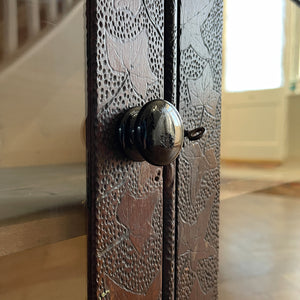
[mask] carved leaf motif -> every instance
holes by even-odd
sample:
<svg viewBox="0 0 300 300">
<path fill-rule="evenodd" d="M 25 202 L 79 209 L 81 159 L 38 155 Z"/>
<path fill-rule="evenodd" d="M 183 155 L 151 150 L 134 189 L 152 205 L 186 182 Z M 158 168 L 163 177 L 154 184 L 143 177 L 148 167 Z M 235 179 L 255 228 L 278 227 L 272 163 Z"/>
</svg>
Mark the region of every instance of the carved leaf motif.
<svg viewBox="0 0 300 300">
<path fill-rule="evenodd" d="M 182 2 L 183 6 L 181 20 L 181 27 L 182 31 L 181 38 L 181 47 L 183 50 L 191 46 L 201 57 L 206 58 L 210 58 L 209 52 L 203 40 L 201 32 L 201 27 L 204 22 L 207 18 L 214 4 L 214 0 L 194 1 L 196 0 L 186 0 Z"/>
<path fill-rule="evenodd" d="M 213 291 L 213 290 L 210 291 L 206 294 L 203 292 L 201 288 L 198 280 L 195 280 L 193 285 L 191 295 L 190 294 L 190 299 L 197 299 L 206 300 L 210 300 L 214 298 Z M 201 295 L 200 297 L 199 299 L 199 295 Z"/>
<path fill-rule="evenodd" d="M 132 197 L 131 195 L 127 194 L 124 196 L 118 208 L 117 214 L 120 222 L 126 226 L 129 230 L 129 236 L 131 241 L 140 254 L 142 253 L 143 247 L 145 243 L 149 238 L 151 234 L 151 220 L 156 202 L 159 197 L 159 190 L 149 195 L 145 195 L 144 197 L 140 198 Z"/>
<path fill-rule="evenodd" d="M 188 160 L 195 159 L 201 160 L 200 164 L 202 165 L 202 172 L 209 170 L 207 169 L 212 169 L 217 167 L 217 163 L 214 152 L 214 149 L 209 149 L 204 152 L 206 153 L 203 153 L 201 149 L 199 144 L 191 144 L 185 148 L 183 154 Z M 198 174 L 197 172 L 195 173 L 191 173 L 194 174 Z"/>
<path fill-rule="evenodd" d="M 198 262 L 202 259 L 208 257 L 215 254 L 216 250 L 205 240 L 205 236 L 208 223 L 210 216 L 213 203 L 216 194 L 216 190 L 214 192 L 208 200 L 207 198 L 206 207 L 199 216 L 196 223 L 191 225 L 183 222 L 179 225 L 179 237 L 181 242 L 179 244 L 179 255 L 187 253 L 190 253 L 191 257 L 191 267 L 193 271 L 197 272 Z"/>
<path fill-rule="evenodd" d="M 214 154 L 214 150 L 210 149 L 203 153 L 201 149 L 199 144 L 191 144 L 185 148 L 182 155 L 187 158 L 190 164 L 191 168 L 190 184 L 189 185 L 190 191 L 189 196 L 190 194 L 191 203 L 196 203 L 196 199 L 199 194 L 201 190 L 201 182 L 204 174 L 208 169 L 212 169 L 217 167 L 217 162 Z M 193 176 L 193 174 L 197 174 L 197 176 Z"/>
<path fill-rule="evenodd" d="M 115 3 L 116 10 L 117 9 L 127 9 L 131 11 L 132 11 L 133 14 L 136 14 L 138 11 L 140 7 L 140 0 L 116 0 Z"/>
<path fill-rule="evenodd" d="M 137 300 L 143 299 L 144 300 L 155 300 L 159 298 L 161 280 L 161 276 L 156 276 L 147 291 L 145 291 L 145 294 L 148 294 L 142 296 L 138 294 L 133 294 L 133 293 L 122 288 L 118 285 L 108 278 L 107 279 L 107 284 L 109 288 L 110 293 L 109 294 L 114 296 L 112 297 L 111 295 L 110 299 L 118 300 L 122 300 L 126 299 Z M 105 299 L 109 299 L 110 298 L 103 298 Z"/>
<path fill-rule="evenodd" d="M 122 46 L 119 45 L 122 43 L 119 43 L 111 38 L 107 33 L 106 37 L 107 49 L 108 60 L 110 65 L 113 70 L 120 72 L 126 72 L 126 68 L 123 62 L 123 61 L 122 54 L 123 56 L 122 50 Z"/>
<path fill-rule="evenodd" d="M 147 85 L 152 83 L 158 80 L 152 72 L 149 64 L 148 55 L 148 38 L 146 32 L 142 31 L 134 40 L 124 42 L 115 40 L 108 34 L 106 34 L 107 51 L 108 59 L 110 65 L 112 69 L 118 72 L 128 72 L 131 82 L 136 92 L 143 96 L 145 98 L 147 90 Z"/>
<path fill-rule="evenodd" d="M 213 115 L 214 117 L 216 113 L 216 109 L 219 97 L 219 94 L 213 90 L 213 75 L 209 64 L 207 64 L 202 74 L 198 79 L 194 80 L 188 80 L 188 86 L 192 105 L 195 106 L 202 105 L 209 114 Z"/>
</svg>

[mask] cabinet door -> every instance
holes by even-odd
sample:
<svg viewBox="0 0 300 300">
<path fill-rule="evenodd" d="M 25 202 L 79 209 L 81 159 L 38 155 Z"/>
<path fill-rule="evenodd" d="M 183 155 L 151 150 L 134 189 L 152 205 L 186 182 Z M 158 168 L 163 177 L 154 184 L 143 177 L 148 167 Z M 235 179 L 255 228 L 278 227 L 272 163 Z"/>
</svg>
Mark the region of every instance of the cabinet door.
<svg viewBox="0 0 300 300">
<path fill-rule="evenodd" d="M 121 115 L 129 108 L 142 105 L 151 100 L 164 97 L 164 1 L 150 0 L 145 1 L 107 0 L 87 1 L 87 28 L 88 88 L 88 163 L 89 247 L 89 299 L 160 299 L 162 291 L 163 216 L 162 212 L 163 198 L 163 189 L 162 168 L 150 165 L 146 162 L 134 162 L 127 159 L 119 149 L 116 129 Z"/>
<path fill-rule="evenodd" d="M 185 140 L 185 145 L 178 160 L 177 189 L 177 224 L 178 228 L 177 249 L 177 276 L 176 299 L 215 299 L 217 295 L 218 251 L 219 197 L 219 160 L 220 146 L 219 141 L 220 133 L 221 91 L 222 61 L 222 0 L 181 0 L 180 19 L 181 33 L 180 37 L 179 74 L 179 110 L 184 122 L 185 129 L 190 130 L 202 126 L 206 129 L 202 138 L 197 141 Z"/>
<path fill-rule="evenodd" d="M 219 1 L 183 1 L 143 0 L 92 0 L 87 2 L 88 111 L 87 134 L 88 163 L 89 257 L 89 299 L 199 299 L 204 295 L 210 299 L 216 297 L 218 206 L 219 175 L 218 170 L 219 152 L 221 33 L 221 5 Z M 157 98 L 169 100 L 180 110 L 186 129 L 192 129 L 200 125 L 207 129 L 202 141 L 186 141 L 182 153 L 177 161 L 165 167 L 155 167 L 146 162 L 133 162 L 126 158 L 119 148 L 116 129 L 120 118 L 128 108 L 142 105 L 149 101 Z"/>
</svg>

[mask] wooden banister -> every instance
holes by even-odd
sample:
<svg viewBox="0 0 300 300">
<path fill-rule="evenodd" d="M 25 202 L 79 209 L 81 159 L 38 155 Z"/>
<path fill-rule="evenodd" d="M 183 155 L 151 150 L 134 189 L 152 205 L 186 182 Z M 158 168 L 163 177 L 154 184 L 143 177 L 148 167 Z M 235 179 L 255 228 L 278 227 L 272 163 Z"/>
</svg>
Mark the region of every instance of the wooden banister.
<svg viewBox="0 0 300 300">
<path fill-rule="evenodd" d="M 72 5 L 73 4 L 73 0 L 66 0 L 62 1 L 62 6 L 63 12 L 66 12 Z"/>
<path fill-rule="evenodd" d="M 4 57 L 8 56 L 9 55 L 15 51 L 18 47 L 18 19 L 17 4 L 17 0 L 4 0 L 3 3 L 3 39 L 2 43 L 3 47 L 3 53 Z"/>
<path fill-rule="evenodd" d="M 33 37 L 40 32 L 40 21 L 39 4 L 39 0 L 31 0 L 26 2 L 27 23 L 28 37 L 29 38 Z"/>
<path fill-rule="evenodd" d="M 47 26 L 41 26 L 43 22 L 47 22 L 50 26 L 56 23 L 61 18 L 61 14 L 59 11 L 59 7 L 60 7 L 63 15 L 67 13 L 72 7 L 75 2 L 79 2 L 81 0 L 24 0 L 18 4 L 18 0 L 2 0 L 3 13 L 3 29 L 2 40 L 0 44 L 1 52 L 0 63 L 7 58 L 11 58 L 17 52 L 18 48 L 23 46 L 23 45 L 37 36 Z M 27 32 L 26 36 L 22 36 L 23 32 Z M 41 20 L 41 16 L 46 19 Z M 59 1 L 61 4 L 61 8 L 59 5 Z M 19 36 L 21 33 L 21 39 Z M 25 31 L 24 29 L 25 24 Z"/>
<path fill-rule="evenodd" d="M 55 22 L 57 18 L 58 14 L 58 5 L 57 0 L 50 0 L 46 2 L 46 17 L 48 22 Z"/>
</svg>

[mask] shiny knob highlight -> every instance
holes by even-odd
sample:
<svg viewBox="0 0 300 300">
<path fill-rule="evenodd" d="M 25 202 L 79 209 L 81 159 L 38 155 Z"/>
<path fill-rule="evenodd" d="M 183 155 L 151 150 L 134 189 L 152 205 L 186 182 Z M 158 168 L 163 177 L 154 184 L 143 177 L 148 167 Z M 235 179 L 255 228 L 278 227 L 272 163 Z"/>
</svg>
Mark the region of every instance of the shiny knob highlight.
<svg viewBox="0 0 300 300">
<path fill-rule="evenodd" d="M 124 151 L 129 158 L 135 161 L 141 161 L 145 160 L 154 165 L 160 166 L 167 165 L 176 159 L 180 152 L 183 145 L 184 133 L 183 123 L 178 111 L 172 104 L 164 100 L 154 100 L 149 102 L 142 107 L 135 107 L 128 110 L 124 115 L 119 125 L 119 138 L 121 146 Z"/>
</svg>

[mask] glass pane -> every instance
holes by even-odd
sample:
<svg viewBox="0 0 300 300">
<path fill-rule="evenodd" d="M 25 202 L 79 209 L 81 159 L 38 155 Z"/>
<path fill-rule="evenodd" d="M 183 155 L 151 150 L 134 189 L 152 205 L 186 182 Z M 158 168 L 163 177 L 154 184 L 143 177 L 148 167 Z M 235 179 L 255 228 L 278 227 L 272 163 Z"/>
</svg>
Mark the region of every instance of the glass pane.
<svg viewBox="0 0 300 300">
<path fill-rule="evenodd" d="M 85 146 L 84 134 L 85 102 L 84 0 L 0 0 L 0 235 L 0 299 L 76 299 L 81 300 L 86 298 L 86 221 L 84 204 L 86 197 Z"/>
<path fill-rule="evenodd" d="M 285 0 L 263 0 L 244 1 L 236 0 L 226 0 L 226 6 L 225 19 L 226 25 L 225 30 L 225 90 L 231 92 L 270 89 L 282 87 L 283 82 L 283 57 L 284 35 L 284 7 Z"/>
</svg>

